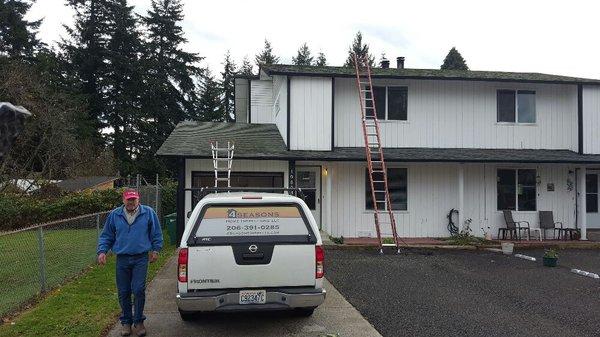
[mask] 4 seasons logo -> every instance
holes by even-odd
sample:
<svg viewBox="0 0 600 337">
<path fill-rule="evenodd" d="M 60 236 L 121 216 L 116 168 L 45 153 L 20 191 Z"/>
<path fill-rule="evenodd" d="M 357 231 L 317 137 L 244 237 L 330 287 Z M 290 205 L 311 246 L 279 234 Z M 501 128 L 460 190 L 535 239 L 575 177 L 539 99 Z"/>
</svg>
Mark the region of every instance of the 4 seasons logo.
<svg viewBox="0 0 600 337">
<path fill-rule="evenodd" d="M 227 217 L 230 218 L 279 218 L 280 216 L 279 211 L 262 211 L 258 210 L 254 211 L 248 210 L 250 211 L 244 211 L 236 209 L 231 208 L 227 210 Z"/>
</svg>

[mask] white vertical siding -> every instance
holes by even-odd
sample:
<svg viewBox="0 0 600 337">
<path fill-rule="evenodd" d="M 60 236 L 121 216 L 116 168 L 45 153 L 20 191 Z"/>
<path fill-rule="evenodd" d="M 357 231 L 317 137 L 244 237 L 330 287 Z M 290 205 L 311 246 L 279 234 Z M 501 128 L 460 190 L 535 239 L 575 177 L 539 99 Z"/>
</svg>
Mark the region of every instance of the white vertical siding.
<svg viewBox="0 0 600 337">
<path fill-rule="evenodd" d="M 589 154 L 600 154 L 600 137 L 598 137 L 600 128 L 600 86 L 583 86 L 583 121 L 584 153 Z"/>
<path fill-rule="evenodd" d="M 250 82 L 251 88 L 250 92 L 251 98 L 251 109 L 250 113 L 251 117 L 251 123 L 274 123 L 272 110 L 273 102 L 273 84 L 272 80 L 253 80 Z"/>
<path fill-rule="evenodd" d="M 497 148 L 564 149 L 577 150 L 577 89 L 574 85 L 505 83 L 462 81 L 417 80 L 374 80 L 374 85 L 395 85 L 408 87 L 408 121 L 381 121 L 382 141 L 385 147 L 479 148 Z M 360 121 L 360 109 L 354 80 L 338 78 L 335 82 L 335 147 L 364 147 Z M 532 125 L 505 124 L 497 123 L 497 110 L 496 93 L 498 89 L 520 89 L 536 91 L 536 123 Z"/>
<path fill-rule="evenodd" d="M 290 81 L 290 148 L 293 150 L 331 150 L 331 135 L 332 83 L 331 78 L 304 77 L 292 77 Z"/>
<path fill-rule="evenodd" d="M 575 219 L 575 189 L 569 190 L 568 180 L 574 183 L 574 175 L 569 173 L 570 167 L 562 165 L 501 166 L 494 164 L 465 164 L 464 207 L 464 219 L 471 218 L 473 235 L 483 236 L 482 228 L 489 229 L 495 238 L 499 227 L 505 227 L 502 212 L 497 211 L 496 182 L 496 171 L 498 167 L 522 168 L 536 168 L 542 182 L 538 186 L 537 210 L 553 210 L 556 221 L 562 221 L 567 226 L 573 227 Z M 406 167 L 408 171 L 408 211 L 395 212 L 399 236 L 407 237 L 442 237 L 449 236 L 446 217 L 450 209 L 458 207 L 458 164 L 419 164 L 413 163 L 402 165 L 395 163 L 389 167 Z M 365 163 L 329 163 L 332 179 L 331 234 L 335 236 L 356 237 L 367 232 L 375 236 L 373 213 L 365 210 Z M 525 220 L 530 222 L 532 228 L 539 227 L 538 212 L 514 212 L 515 220 Z M 551 192 L 547 191 L 547 183 L 554 183 L 555 191 Z M 382 228 L 383 232 L 392 233 L 388 228 Z"/>
<path fill-rule="evenodd" d="M 288 161 L 277 161 L 267 160 L 263 161 L 249 160 L 233 159 L 232 172 L 283 172 L 284 176 L 283 183 L 286 188 L 288 185 Z M 213 171 L 213 161 L 210 159 L 186 159 L 185 168 L 185 187 L 190 189 L 192 181 L 192 171 Z M 191 210 L 191 193 L 186 191 L 185 198 L 185 214 Z"/>
<path fill-rule="evenodd" d="M 275 75 L 273 78 L 273 117 L 279 131 L 284 141 L 287 146 L 287 104 L 288 100 L 287 93 L 287 76 L 282 76 Z"/>
</svg>

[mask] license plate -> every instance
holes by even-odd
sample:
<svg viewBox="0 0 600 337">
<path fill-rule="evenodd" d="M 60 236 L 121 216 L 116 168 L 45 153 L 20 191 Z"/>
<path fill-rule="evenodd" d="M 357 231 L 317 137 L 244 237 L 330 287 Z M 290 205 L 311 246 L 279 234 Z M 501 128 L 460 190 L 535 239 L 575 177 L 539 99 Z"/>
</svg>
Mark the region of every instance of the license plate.
<svg viewBox="0 0 600 337">
<path fill-rule="evenodd" d="M 266 303 L 266 291 L 264 290 L 243 290 L 239 292 L 239 304 L 262 304 Z"/>
</svg>

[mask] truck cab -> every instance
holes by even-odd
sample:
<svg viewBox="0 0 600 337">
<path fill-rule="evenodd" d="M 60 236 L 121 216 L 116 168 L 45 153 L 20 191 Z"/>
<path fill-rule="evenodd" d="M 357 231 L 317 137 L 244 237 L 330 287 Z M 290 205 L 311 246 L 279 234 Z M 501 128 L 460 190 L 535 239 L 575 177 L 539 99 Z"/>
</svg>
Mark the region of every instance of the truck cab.
<svg viewBox="0 0 600 337">
<path fill-rule="evenodd" d="M 293 310 L 303 315 L 311 315 L 314 309 L 324 301 L 326 293 L 323 287 L 324 268 L 324 253 L 318 227 L 309 208 L 300 198 L 283 194 L 242 192 L 238 193 L 214 193 L 203 198 L 195 207 L 187 223 L 179 246 L 177 303 L 181 317 L 185 320 L 192 318 L 195 312 L 255 310 Z"/>
</svg>

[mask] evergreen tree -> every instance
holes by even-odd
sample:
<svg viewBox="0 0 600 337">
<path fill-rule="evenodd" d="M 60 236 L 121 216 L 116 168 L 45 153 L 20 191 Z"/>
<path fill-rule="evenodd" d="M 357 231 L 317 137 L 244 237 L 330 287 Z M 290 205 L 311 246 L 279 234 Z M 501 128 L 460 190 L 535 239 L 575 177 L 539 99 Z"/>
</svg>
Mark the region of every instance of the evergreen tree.
<svg viewBox="0 0 600 337">
<path fill-rule="evenodd" d="M 324 53 L 323 52 L 319 52 L 317 59 L 315 63 L 316 66 L 322 67 L 327 65 L 327 61 Z"/>
<path fill-rule="evenodd" d="M 75 22 L 73 27 L 64 26 L 69 36 L 59 43 L 62 53 L 63 67 L 68 85 L 74 93 L 82 95 L 85 101 L 87 113 L 79 119 L 77 126 L 77 132 L 82 139 L 91 139 L 94 144 L 103 145 L 104 141 L 100 131 L 108 125 L 102 121 L 106 103 L 103 80 L 107 76 L 108 66 L 106 60 L 108 53 L 107 47 L 109 40 L 109 28 L 112 22 L 110 17 L 111 5 L 109 0 L 69 0 L 68 4 L 75 12 Z"/>
<path fill-rule="evenodd" d="M 252 76 L 254 75 L 253 70 L 253 66 L 250 62 L 247 56 L 244 56 L 242 63 L 238 72 L 238 74 L 246 76 Z"/>
<path fill-rule="evenodd" d="M 309 66 L 313 64 L 313 58 L 309 49 L 306 42 L 298 49 L 297 56 L 292 58 L 292 60 L 293 64 L 298 65 L 304 65 Z"/>
<path fill-rule="evenodd" d="M 0 0 L 0 56 L 4 56 L 24 58 L 31 58 L 38 49 L 43 46 L 36 36 L 42 20 L 32 21 L 27 21 L 24 17 L 27 12 L 35 1 L 33 0 Z"/>
<path fill-rule="evenodd" d="M 200 121 L 211 121 L 220 122 L 228 120 L 221 103 L 221 89 L 209 69 L 205 69 L 202 79 L 202 85 L 201 87 L 202 91 L 199 99 L 196 119 Z"/>
<path fill-rule="evenodd" d="M 453 47 L 451 49 L 445 58 L 443 63 L 440 69 L 445 70 L 469 70 L 465 60 L 462 56 L 456 49 L 457 48 Z"/>
<path fill-rule="evenodd" d="M 110 39 L 107 45 L 107 54 L 106 61 L 110 66 L 106 74 L 104 90 L 106 97 L 106 103 L 103 118 L 112 129 L 109 139 L 112 144 L 115 157 L 118 161 L 119 169 L 124 174 L 136 173 L 133 161 L 142 152 L 145 142 L 139 138 L 139 122 L 145 120 L 146 116 L 142 115 L 141 102 L 143 84 L 142 79 L 142 69 L 140 59 L 142 48 L 137 19 L 133 12 L 133 6 L 129 6 L 126 0 L 114 0 L 111 5 L 109 33 Z"/>
<path fill-rule="evenodd" d="M 223 70 L 221 73 L 221 83 L 220 87 L 222 91 L 222 109 L 226 116 L 228 121 L 233 121 L 235 117 L 234 108 L 234 78 L 236 71 L 236 66 L 232 59 L 228 50 L 225 55 L 225 59 L 223 63 Z"/>
<path fill-rule="evenodd" d="M 201 73 L 201 69 L 196 65 L 203 59 L 196 54 L 184 51 L 181 46 L 187 42 L 180 24 L 183 19 L 183 5 L 180 0 L 152 0 L 151 7 L 146 16 L 141 18 L 146 35 L 143 45 L 142 66 L 144 70 L 144 89 L 142 95 L 142 109 L 144 118 L 138 120 L 139 128 L 146 147 L 144 152 L 152 154 L 138 159 L 138 166 L 143 166 L 142 170 L 163 172 L 166 168 L 153 155 L 178 123 L 194 115 L 195 106 L 198 100 L 195 80 Z"/>
<path fill-rule="evenodd" d="M 374 57 L 370 54 L 369 50 L 369 46 L 367 44 L 363 44 L 362 37 L 362 32 L 358 31 L 348 51 L 348 57 L 344 65 L 346 67 L 354 67 L 354 54 L 358 55 L 358 57 L 366 59 L 371 67 L 375 66 L 374 65 Z"/>
<path fill-rule="evenodd" d="M 275 56 L 272 49 L 270 42 L 266 39 L 265 38 L 264 44 L 264 48 L 260 53 L 256 55 L 255 60 L 257 66 L 259 67 L 262 65 L 266 65 L 277 64 L 279 61 L 279 57 Z"/>
</svg>

